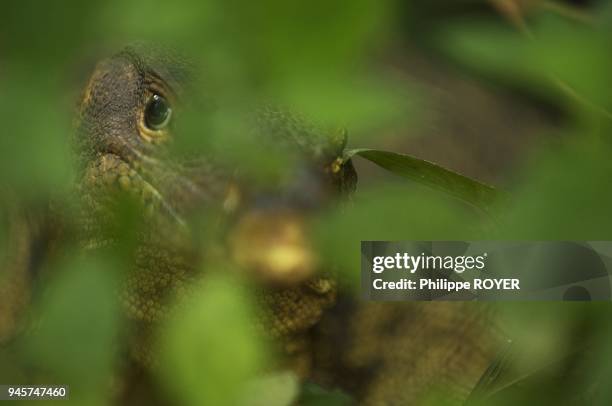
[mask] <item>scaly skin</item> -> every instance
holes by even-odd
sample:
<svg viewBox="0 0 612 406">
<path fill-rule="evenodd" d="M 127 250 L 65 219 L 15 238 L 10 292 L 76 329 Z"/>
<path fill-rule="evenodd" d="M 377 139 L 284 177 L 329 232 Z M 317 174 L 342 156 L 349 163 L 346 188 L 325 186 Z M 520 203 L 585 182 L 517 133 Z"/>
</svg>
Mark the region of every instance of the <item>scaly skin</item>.
<svg viewBox="0 0 612 406">
<path fill-rule="evenodd" d="M 40 276 L 42 266 L 54 252 L 58 251 L 59 241 L 68 241 L 64 236 L 65 228 L 52 213 L 50 208 L 21 199 L 5 188 L 2 188 L 0 207 L 0 234 L 0 255 L 0 346 L 9 342 L 19 333 L 28 327 L 26 314 L 36 286 L 36 281 Z"/>
<path fill-rule="evenodd" d="M 263 142 L 299 153 L 308 183 L 298 178 L 291 187 L 264 192 L 268 204 L 261 207 L 262 193 L 249 187 L 248 177 L 235 174 L 209 156 L 183 157 L 169 154 L 166 147 L 175 135 L 172 130 L 150 131 L 142 117 L 152 93 L 161 94 L 177 106 L 187 98 L 193 75 L 189 65 L 170 52 L 134 45 L 113 57 L 99 63 L 85 89 L 80 107 L 75 141 L 79 167 L 81 244 L 87 251 L 115 245 L 120 237 L 111 225 L 122 220 L 117 212 L 119 195 L 136 199 L 146 221 L 137 238 L 133 271 L 126 277 L 121 294 L 125 313 L 135 326 L 131 356 L 146 369 L 155 364 L 150 342 L 156 325 L 166 317 L 173 299 L 185 294 L 202 275 L 201 265 L 208 257 L 188 224 L 191 214 L 206 210 L 223 219 L 220 234 L 226 237 L 219 250 L 243 267 L 252 269 L 254 297 L 259 301 L 261 318 L 255 321 L 285 355 L 285 365 L 302 377 L 328 387 L 340 387 L 365 404 L 412 404 L 420 402 L 430 389 L 439 387 L 457 403 L 463 401 L 493 357 L 495 341 L 487 310 L 474 304 L 419 303 L 415 304 L 363 304 L 343 295 L 332 276 L 318 268 L 306 238 L 301 234 L 309 213 L 350 194 L 356 185 L 356 175 L 350 161 L 339 168 L 338 163 L 346 141 L 344 136 L 329 137 L 294 116 L 269 108 L 259 111 L 252 122 Z M 0 337 L 9 335 L 28 296 L 12 297 L 12 306 L 0 322 Z M 24 285 L 16 291 L 28 292 L 24 270 L 16 273 L 12 283 Z M 14 258 L 25 258 L 32 253 L 22 252 Z M 17 264 L 14 269 L 24 269 L 24 264 Z"/>
<path fill-rule="evenodd" d="M 139 236 L 134 270 L 128 275 L 122 295 L 127 316 L 139 326 L 139 331 L 145 335 L 166 316 L 170 301 L 184 294 L 202 274 L 200 264 L 205 253 L 196 243 L 186 219 L 196 210 L 206 208 L 224 218 L 231 210 L 233 218 L 267 217 L 266 210 L 254 210 L 245 187 L 238 186 L 241 181 L 206 156 L 183 158 L 168 154 L 166 144 L 175 134 L 168 130 L 151 131 L 142 118 L 149 97 L 155 92 L 179 104 L 191 74 L 188 65 L 167 53 L 132 47 L 113 57 L 98 64 L 85 90 L 80 108 L 76 141 L 82 174 L 79 188 L 82 199 L 83 246 L 87 249 L 95 249 L 114 244 L 117 238 L 105 225 L 114 222 L 117 197 L 122 193 L 140 200 L 146 216 L 146 225 Z M 255 296 L 261 304 L 261 328 L 299 360 L 289 360 L 291 365 L 303 365 L 304 338 L 307 331 L 320 320 L 324 310 L 332 304 L 336 295 L 334 283 L 328 277 L 306 273 L 303 281 L 269 289 L 255 283 Z M 354 172 L 350 164 L 337 175 L 328 176 L 324 168 L 341 154 L 328 155 L 336 146 L 318 143 L 295 130 L 295 136 L 286 141 L 310 157 L 325 184 L 324 189 L 334 193 Z M 270 220 L 282 223 L 301 222 L 300 214 L 290 208 L 286 212 L 275 209 L 269 213 Z M 133 355 L 144 364 L 155 363 L 140 339 L 134 347 Z M 277 115 L 273 110 L 260 114 L 267 131 L 275 127 Z M 242 241 L 258 237 L 246 235 L 257 231 L 242 227 L 245 231 L 235 238 Z M 241 197 L 229 211 L 226 204 L 238 191 Z M 300 251 L 304 247 L 291 243 L 289 248 Z M 306 367 L 299 367 L 299 373 L 306 374 Z"/>
</svg>

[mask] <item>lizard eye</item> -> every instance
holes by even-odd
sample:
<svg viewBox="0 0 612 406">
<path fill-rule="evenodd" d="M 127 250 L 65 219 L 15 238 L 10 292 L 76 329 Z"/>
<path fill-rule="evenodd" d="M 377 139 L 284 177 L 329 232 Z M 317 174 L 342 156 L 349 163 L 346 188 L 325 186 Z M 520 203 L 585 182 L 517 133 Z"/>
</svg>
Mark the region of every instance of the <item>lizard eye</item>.
<svg viewBox="0 0 612 406">
<path fill-rule="evenodd" d="M 172 109 L 166 99 L 162 96 L 158 94 L 153 94 L 147 103 L 144 114 L 145 125 L 151 130 L 158 131 L 163 129 L 169 124 L 172 114 Z"/>
</svg>

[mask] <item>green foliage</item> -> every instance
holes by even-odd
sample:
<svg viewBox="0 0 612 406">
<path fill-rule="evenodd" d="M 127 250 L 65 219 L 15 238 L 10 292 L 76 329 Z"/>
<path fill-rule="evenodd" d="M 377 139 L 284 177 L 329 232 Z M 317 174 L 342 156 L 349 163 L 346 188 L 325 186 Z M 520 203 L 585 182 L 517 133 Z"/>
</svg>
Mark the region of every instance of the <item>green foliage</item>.
<svg viewBox="0 0 612 406">
<path fill-rule="evenodd" d="M 22 64 L 9 63 L 5 68 L 9 79 L 1 80 L 4 94 L 0 101 L 0 108 L 4 117 L 4 126 L 3 135 L 0 139 L 0 151 L 6 151 L 0 163 L 0 182 L 5 185 L 9 185 L 12 190 L 40 195 L 41 192 L 54 193 L 66 191 L 70 177 L 69 145 L 65 142 L 71 131 L 69 113 L 61 104 L 63 95 L 55 85 L 48 82 L 58 78 L 52 73 L 52 78 L 32 77 L 31 67 L 26 70 Z"/>
<path fill-rule="evenodd" d="M 417 186 L 412 188 L 404 184 L 382 186 L 357 192 L 353 204 L 345 208 L 342 212 L 332 211 L 323 214 L 314 225 L 315 240 L 320 251 L 330 266 L 342 273 L 342 280 L 355 288 L 359 287 L 360 279 L 360 241 L 390 241 L 413 240 L 419 241 L 440 240 L 471 240 L 486 239 L 487 230 L 482 226 L 482 215 L 480 211 L 472 210 L 454 199 L 449 199 L 426 188 Z"/>
<path fill-rule="evenodd" d="M 516 191 L 513 199 L 516 203 L 505 218 L 505 226 L 499 230 L 499 237 L 506 239 L 519 238 L 523 239 L 562 240 L 610 240 L 612 236 L 612 222 L 608 213 L 612 203 L 612 190 L 608 187 L 612 168 L 610 158 L 611 149 L 608 141 L 592 141 L 588 139 L 578 139 L 554 153 L 545 151 L 537 156 L 537 160 L 525 169 L 522 175 L 524 181 Z"/>
<path fill-rule="evenodd" d="M 249 382 L 246 387 L 242 398 L 240 404 L 246 406 L 288 406 L 293 405 L 297 398 L 299 390 L 299 378 L 292 372 L 286 371 L 261 376 Z"/>
<path fill-rule="evenodd" d="M 321 406 L 325 405 L 334 406 L 346 406 L 354 404 L 354 400 L 353 400 L 345 394 L 337 390 L 332 391 L 326 390 L 315 384 L 307 383 L 304 386 L 300 399 L 300 404 L 307 406 Z"/>
<path fill-rule="evenodd" d="M 450 56 L 480 72 L 484 72 L 509 81 L 532 92 L 540 93 L 552 99 L 561 95 L 567 96 L 565 102 L 570 108 L 597 114 L 602 114 L 610 118 L 610 110 L 612 103 L 609 92 L 605 91 L 611 83 L 612 57 L 608 51 L 609 35 L 606 23 L 592 26 L 574 22 L 554 14 L 542 13 L 529 22 L 528 35 L 522 34 L 510 28 L 484 21 L 469 21 L 447 27 L 440 35 L 439 41 Z"/>
<path fill-rule="evenodd" d="M 387 35 L 393 2 L 368 0 L 327 2 L 323 1 L 312 2 L 267 0 L 263 2 L 234 1 L 204 1 L 183 0 L 150 7 L 146 1 L 132 1 L 126 7 L 124 2 L 113 2 L 103 9 L 100 20 L 102 27 L 111 24 L 117 28 L 111 36 L 119 42 L 125 42 L 126 38 L 142 39 L 177 44 L 205 67 L 207 76 L 206 83 L 201 92 L 206 95 L 215 92 L 215 101 L 230 100 L 239 107 L 261 97 L 292 106 L 297 110 L 325 123 L 334 125 L 349 123 L 357 129 L 369 128 L 405 110 L 406 98 L 392 91 L 391 84 L 376 80 L 369 74 L 367 57 L 380 45 Z"/>
<path fill-rule="evenodd" d="M 214 275 L 205 279 L 200 287 L 195 287 L 193 294 L 181 299 L 178 312 L 161 330 L 162 337 L 160 341 L 161 364 L 160 377 L 168 388 L 171 394 L 183 404 L 190 405 L 215 404 L 236 404 L 249 388 L 248 384 L 261 370 L 264 360 L 264 349 L 254 333 L 254 324 L 253 305 L 246 300 L 238 282 L 225 276 Z"/>
<path fill-rule="evenodd" d="M 174 153 L 196 152 L 216 157 L 226 168 L 238 168 L 259 180 L 276 182 L 294 172 L 297 158 L 289 153 L 274 154 L 252 133 L 247 112 L 263 101 L 272 101 L 304 114 L 325 129 L 348 127 L 352 146 L 382 147 L 382 129 L 408 125 L 413 133 L 417 110 L 430 89 L 417 93 L 412 83 L 385 67 L 392 53 L 403 54 L 404 31 L 435 40 L 435 50 L 458 64 L 457 68 L 508 92 L 515 89 L 541 98 L 563 116 L 552 130 L 558 143 L 541 148 L 530 147 L 505 186 L 512 196 L 496 208 L 496 222 L 469 207 L 418 184 L 435 188 L 490 212 L 496 193 L 492 188 L 433 164 L 400 153 L 355 149 L 346 156 L 359 156 L 414 182 L 398 182 L 391 176 L 361 184 L 350 205 L 319 214 L 312 225 L 315 242 L 325 263 L 338 270 L 342 283 L 355 288 L 359 285 L 360 240 L 531 239 L 612 240 L 611 136 L 612 6 L 594 7 L 592 22 L 579 22 L 536 10 L 525 18 L 526 30 L 522 33 L 489 13 L 455 22 L 439 16 L 452 13 L 458 1 L 414 2 L 410 16 L 396 0 L 314 1 L 183 0 L 153 4 L 143 1 L 70 1 L 60 4 L 30 0 L 4 2 L 0 28 L 0 116 L 4 125 L 0 139 L 0 191 L 9 190 L 26 201 L 46 202 L 49 196 L 71 201 L 73 174 L 71 144 L 74 101 L 87 73 L 77 69 L 82 60 L 113 52 L 136 40 L 162 42 L 194 58 L 195 71 L 204 79 L 196 83 L 193 97 L 204 105 L 183 111 Z M 71 253 L 49 269 L 46 288 L 36 292 L 37 302 L 32 314 L 36 327 L 19 346 L 0 352 L 0 375 L 31 383 L 33 378 L 72 385 L 72 398 L 82 404 L 103 404 L 108 401 L 114 373 L 121 360 L 114 344 L 124 330 L 115 294 L 141 225 L 133 222 L 137 208 L 127 205 L 120 209 L 117 233 L 123 237 L 119 249 L 93 258 Z M 161 386 L 181 404 L 234 404 L 262 398 L 288 405 L 297 395 L 303 404 L 348 404 L 345 395 L 310 385 L 300 389 L 294 376 L 281 374 L 255 379 L 268 366 L 269 354 L 253 330 L 253 305 L 242 284 L 222 272 L 209 274 L 182 302 L 160 333 L 158 376 Z M 588 318 L 609 326 L 609 307 L 509 304 L 498 306 L 512 335 L 519 338 L 515 348 L 522 357 L 516 363 L 527 370 L 559 359 L 568 348 L 573 328 Z M 597 359 L 589 361 L 589 375 L 567 390 L 581 392 L 593 380 L 610 376 L 611 329 L 602 329 L 598 336 Z M 0 258 L 5 257 L 11 238 L 10 222 L 0 215 Z M 444 390 L 432 392 L 432 404 L 443 404 Z M 606 388 L 599 403 L 608 404 L 612 396 Z M 471 7 L 483 2 L 465 1 Z"/>
<path fill-rule="evenodd" d="M 492 210 L 494 204 L 504 197 L 502 192 L 498 192 L 492 187 L 441 167 L 433 163 L 415 158 L 407 155 L 384 151 L 365 149 L 359 149 L 346 152 L 346 160 L 355 155 L 369 160 L 397 175 L 441 191 L 469 203 L 486 212 Z"/>
<path fill-rule="evenodd" d="M 21 345 L 25 363 L 37 374 L 41 374 L 35 380 L 41 379 L 46 382 L 62 382 L 71 386 L 70 399 L 85 404 L 101 404 L 108 395 L 113 371 L 116 366 L 116 341 L 120 333 L 119 309 L 115 294 L 117 283 L 116 263 L 103 258 L 81 258 L 75 257 L 60 265 L 55 270 L 50 270 L 52 277 L 48 282 L 47 290 L 35 307 L 33 316 L 38 322 L 35 329 Z"/>
</svg>

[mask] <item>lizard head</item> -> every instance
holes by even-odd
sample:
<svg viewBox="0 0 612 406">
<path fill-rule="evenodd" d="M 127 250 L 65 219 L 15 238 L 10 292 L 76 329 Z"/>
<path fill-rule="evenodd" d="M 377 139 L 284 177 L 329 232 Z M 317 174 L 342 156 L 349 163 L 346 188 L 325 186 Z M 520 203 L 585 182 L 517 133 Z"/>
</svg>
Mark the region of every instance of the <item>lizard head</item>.
<svg viewBox="0 0 612 406">
<path fill-rule="evenodd" d="M 97 65 L 83 93 L 77 122 L 76 143 L 80 174 L 79 188 L 84 202 L 85 246 L 91 250 L 113 242 L 113 236 L 101 236 L 97 225 L 113 214 L 115 192 L 136 195 L 147 215 L 147 230 L 137 248 L 135 270 L 128 276 L 123 296 L 128 317 L 146 325 L 164 319 L 170 299 L 188 289 L 202 271 L 198 262 L 205 253 L 185 231 L 190 210 L 207 207 L 226 218 L 227 229 L 225 241 L 227 255 L 242 268 L 255 270 L 256 298 L 261 301 L 265 330 L 277 338 L 293 337 L 304 332 L 319 320 L 325 308 L 334 303 L 335 285 L 333 278 L 319 272 L 317 260 L 305 236 L 304 225 L 309 213 L 352 191 L 357 180 L 352 164 L 341 160 L 346 136 L 328 136 L 294 116 L 271 108 L 261 109 L 255 114 L 253 134 L 269 145 L 271 154 L 282 148 L 298 153 L 299 165 L 295 177 L 277 187 L 260 191 L 250 186 L 248 175 L 215 161 L 214 154 L 203 152 L 198 156 L 180 157 L 168 153 L 168 146 L 180 135 L 175 124 L 180 119 L 182 106 L 189 102 L 189 87 L 194 76 L 190 64 L 171 52 L 143 46 L 132 46 Z"/>
<path fill-rule="evenodd" d="M 86 159 L 90 159 L 97 154 L 104 153 L 114 154 L 126 161 L 134 160 L 141 154 L 150 154 L 153 146 L 167 138 L 172 120 L 173 105 L 176 101 L 178 89 L 188 74 L 187 68 L 177 60 L 168 57 L 155 63 L 142 55 L 149 55 L 130 47 L 111 58 L 106 59 L 98 63 L 84 91 L 80 106 L 79 135 L 77 141 Z"/>
<path fill-rule="evenodd" d="M 144 45 L 133 45 L 98 64 L 87 84 L 80 103 L 76 142 L 80 166 L 84 172 L 102 170 L 110 183 L 109 174 L 121 167 L 121 173 L 116 180 L 118 186 L 144 194 L 160 208 L 178 219 L 188 208 L 201 206 L 202 202 L 222 202 L 227 196 L 232 179 L 241 183 L 241 193 L 249 195 L 247 205 L 264 202 L 306 209 L 320 207 L 339 195 L 349 194 L 355 187 L 356 175 L 351 162 L 343 162 L 341 158 L 346 144 L 346 134 L 342 132 L 329 133 L 313 126 L 301 118 L 288 112 L 268 107 L 254 109 L 254 113 L 243 121 L 252 128 L 252 137 L 265 146 L 267 154 L 291 152 L 299 162 L 291 172 L 293 177 L 284 179 L 281 186 L 264 191 L 250 190 L 248 174 L 235 177 L 237 169 L 217 161 L 213 151 L 204 151 L 199 155 L 180 158 L 168 152 L 168 145 L 181 137 L 176 124 L 181 118 L 181 111 L 185 105 L 190 104 L 191 88 L 196 75 L 193 66 L 179 55 L 168 50 Z M 224 135 L 227 149 L 241 147 Z"/>
<path fill-rule="evenodd" d="M 98 63 L 84 91 L 80 105 L 76 137 L 77 154 L 88 190 L 99 189 L 106 191 L 113 186 L 136 195 L 145 203 L 149 211 L 161 211 L 178 221 L 182 221 L 179 212 L 182 208 L 180 203 L 189 200 L 217 200 L 228 179 L 213 178 L 216 171 L 211 165 L 182 162 L 172 159 L 166 154 L 166 144 L 171 141 L 178 108 L 191 75 L 189 64 L 169 51 L 138 45 L 129 47 L 116 55 Z"/>
</svg>

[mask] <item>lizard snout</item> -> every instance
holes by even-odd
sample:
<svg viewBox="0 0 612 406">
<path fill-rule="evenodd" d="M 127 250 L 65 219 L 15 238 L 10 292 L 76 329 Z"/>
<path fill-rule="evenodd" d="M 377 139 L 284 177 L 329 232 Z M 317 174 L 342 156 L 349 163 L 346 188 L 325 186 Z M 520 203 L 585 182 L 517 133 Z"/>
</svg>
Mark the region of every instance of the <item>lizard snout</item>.
<svg viewBox="0 0 612 406">
<path fill-rule="evenodd" d="M 319 259 L 308 236 L 306 218 L 296 211 L 287 209 L 282 210 L 256 209 L 248 212 L 239 219 L 230 235 L 230 247 L 232 258 L 240 267 L 253 275 L 256 279 L 276 285 L 290 285 L 299 283 L 312 277 L 318 267 Z"/>
</svg>

